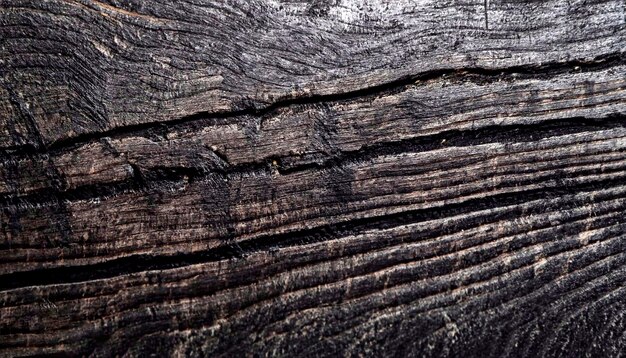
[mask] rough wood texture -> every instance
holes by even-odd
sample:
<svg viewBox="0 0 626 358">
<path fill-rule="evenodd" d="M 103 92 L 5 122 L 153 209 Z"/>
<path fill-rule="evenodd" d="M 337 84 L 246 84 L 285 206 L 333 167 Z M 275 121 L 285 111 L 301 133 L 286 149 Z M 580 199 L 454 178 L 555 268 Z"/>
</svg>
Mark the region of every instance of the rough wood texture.
<svg viewBox="0 0 626 358">
<path fill-rule="evenodd" d="M 0 356 L 62 355 L 309 356 L 619 356 L 626 351 L 626 10 L 625 1 L 330 1 L 0 0 Z"/>
</svg>

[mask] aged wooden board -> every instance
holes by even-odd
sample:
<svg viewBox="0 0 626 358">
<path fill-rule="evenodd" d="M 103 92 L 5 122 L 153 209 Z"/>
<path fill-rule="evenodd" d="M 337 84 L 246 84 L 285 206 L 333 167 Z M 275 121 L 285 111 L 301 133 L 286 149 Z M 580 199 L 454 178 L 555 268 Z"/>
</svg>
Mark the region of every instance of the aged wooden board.
<svg viewBox="0 0 626 358">
<path fill-rule="evenodd" d="M 0 0 L 0 356 L 62 355 L 77 356 L 241 356 L 621 356 L 626 350 L 626 4 L 622 1 L 322 1 Z"/>
</svg>

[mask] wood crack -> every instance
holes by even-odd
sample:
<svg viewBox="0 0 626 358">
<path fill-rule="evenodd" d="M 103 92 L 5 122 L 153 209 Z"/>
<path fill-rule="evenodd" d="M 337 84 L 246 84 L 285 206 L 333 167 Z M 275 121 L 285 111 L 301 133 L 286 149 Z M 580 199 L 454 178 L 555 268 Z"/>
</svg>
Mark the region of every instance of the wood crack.
<svg viewBox="0 0 626 358">
<path fill-rule="evenodd" d="M 192 124 L 196 122 L 208 122 L 216 125 L 237 123 L 238 118 L 246 116 L 261 118 L 280 109 L 295 105 L 301 105 L 338 102 L 353 99 L 379 96 L 388 93 L 396 92 L 416 83 L 442 79 L 473 80 L 484 83 L 498 81 L 528 78 L 549 78 L 563 73 L 574 72 L 590 72 L 608 68 L 626 63 L 626 54 L 622 52 L 598 57 L 591 60 L 573 60 L 565 62 L 555 62 L 538 65 L 528 65 L 516 66 L 498 69 L 478 68 L 447 69 L 428 71 L 409 76 L 387 83 L 354 91 L 334 94 L 282 99 L 263 107 L 254 106 L 234 111 L 222 112 L 201 112 L 175 119 L 154 123 L 145 123 L 125 126 L 99 132 L 84 134 L 56 141 L 44 146 L 39 147 L 31 145 L 15 146 L 0 148 L 0 158 L 22 154 L 47 153 L 60 153 L 90 142 L 95 142 L 107 137 L 123 137 L 156 131 L 163 135 L 168 131 L 178 126 Z"/>
<path fill-rule="evenodd" d="M 0 275 L 0 291 L 5 291 L 30 286 L 72 283 L 112 277 L 145 271 L 171 269 L 200 263 L 240 258 L 255 252 L 270 251 L 286 247 L 321 242 L 349 234 L 353 235 L 368 229 L 379 228 L 386 228 L 463 214 L 482 209 L 503 206 L 515 205 L 534 200 L 596 190 L 623 184 L 623 178 L 601 180 L 596 182 L 492 195 L 487 197 L 470 199 L 461 203 L 448 205 L 431 209 L 421 209 L 377 217 L 370 217 L 293 232 L 277 235 L 261 236 L 251 240 L 224 245 L 214 249 L 192 253 L 169 256 L 135 255 L 86 266 L 77 266 L 61 267 Z"/>
<path fill-rule="evenodd" d="M 549 120 L 532 125 L 504 125 L 484 127 L 473 130 L 455 130 L 394 142 L 388 142 L 367 146 L 356 151 L 341 152 L 312 163 L 284 168 L 280 157 L 270 158 L 263 162 L 228 165 L 223 168 L 204 169 L 191 167 L 156 167 L 146 171 L 131 162 L 132 176 L 128 180 L 112 183 L 99 183 L 80 186 L 72 189 L 51 191 L 46 189 L 25 195 L 11 193 L 0 195 L 0 206 L 16 205 L 54 205 L 67 200 L 86 200 L 113 196 L 130 191 L 145 191 L 158 187 L 158 182 L 179 182 L 183 180 L 191 182 L 200 180 L 208 175 L 249 175 L 253 173 L 266 172 L 276 168 L 281 175 L 288 175 L 309 170 L 322 170 L 326 168 L 340 167 L 349 163 L 366 162 L 380 156 L 429 151 L 450 147 L 472 146 L 489 143 L 509 143 L 535 141 L 544 138 L 579 133 L 621 128 L 626 127 L 626 115 L 614 115 L 603 118 L 569 118 Z M 227 164 L 227 158 L 222 154 L 215 154 Z"/>
</svg>

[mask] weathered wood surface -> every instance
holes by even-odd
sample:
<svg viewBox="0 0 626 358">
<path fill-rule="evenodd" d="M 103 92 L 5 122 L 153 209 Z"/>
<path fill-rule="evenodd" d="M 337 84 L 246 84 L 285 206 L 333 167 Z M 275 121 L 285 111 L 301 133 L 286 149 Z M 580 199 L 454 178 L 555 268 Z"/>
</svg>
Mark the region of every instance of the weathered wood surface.
<svg viewBox="0 0 626 358">
<path fill-rule="evenodd" d="M 212 355 L 559 356 L 618 356 L 626 351 L 626 6 L 625 1 L 303 1 L 0 0 L 0 356 L 61 355 Z"/>
</svg>

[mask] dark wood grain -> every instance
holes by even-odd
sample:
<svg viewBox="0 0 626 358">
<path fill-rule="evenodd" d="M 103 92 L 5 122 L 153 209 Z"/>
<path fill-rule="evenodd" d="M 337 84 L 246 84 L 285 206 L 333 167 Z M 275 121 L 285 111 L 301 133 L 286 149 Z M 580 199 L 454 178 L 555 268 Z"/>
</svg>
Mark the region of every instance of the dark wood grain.
<svg viewBox="0 0 626 358">
<path fill-rule="evenodd" d="M 560 356 L 622 356 L 626 350 L 626 4 L 622 1 L 318 1 L 0 0 L 0 356 L 243 356 Z"/>
</svg>

